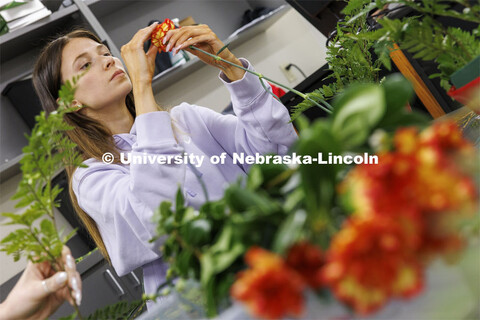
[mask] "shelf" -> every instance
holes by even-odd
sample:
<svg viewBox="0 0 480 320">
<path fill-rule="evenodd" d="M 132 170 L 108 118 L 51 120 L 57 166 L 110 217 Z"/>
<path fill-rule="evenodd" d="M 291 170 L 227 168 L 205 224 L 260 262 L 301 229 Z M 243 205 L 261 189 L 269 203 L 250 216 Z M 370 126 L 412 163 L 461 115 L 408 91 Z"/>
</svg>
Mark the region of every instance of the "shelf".
<svg viewBox="0 0 480 320">
<path fill-rule="evenodd" d="M 20 167 L 20 161 L 23 157 L 22 153 L 11 160 L 7 162 L 0 164 L 0 183 L 2 183 L 21 172 Z"/>
<path fill-rule="evenodd" d="M 42 40 L 50 35 L 54 34 L 71 21 L 71 15 L 79 11 L 75 4 L 66 8 L 54 12 L 49 16 L 30 25 L 21 28 L 0 36 L 0 51 L 2 52 L 0 60 L 2 63 L 20 54 L 37 47 L 40 47 L 44 44 Z"/>
<path fill-rule="evenodd" d="M 225 44 L 229 44 L 229 49 L 233 49 L 259 34 L 265 31 L 275 22 L 287 12 L 290 6 L 286 5 L 282 5 L 282 6 L 274 10 L 268 14 L 255 20 L 256 21 L 240 29 L 240 32 L 235 32 L 225 40 L 223 41 Z M 201 68 L 204 64 L 201 60 L 196 57 L 184 64 L 170 68 L 155 76 L 153 79 L 152 85 L 154 92 L 167 87 Z"/>
<path fill-rule="evenodd" d="M 127 6 L 135 3 L 135 0 L 118 0 L 114 1 L 94 0 L 84 0 L 85 4 L 89 7 L 93 14 L 99 19 L 105 16 L 123 8 Z"/>
</svg>

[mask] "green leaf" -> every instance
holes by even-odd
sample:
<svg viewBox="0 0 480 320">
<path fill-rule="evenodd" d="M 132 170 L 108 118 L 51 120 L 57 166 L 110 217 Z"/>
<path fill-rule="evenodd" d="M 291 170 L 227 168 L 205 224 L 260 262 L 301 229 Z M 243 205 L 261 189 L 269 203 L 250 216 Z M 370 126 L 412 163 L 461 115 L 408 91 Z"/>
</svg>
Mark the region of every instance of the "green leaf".
<svg viewBox="0 0 480 320">
<path fill-rule="evenodd" d="M 303 130 L 309 126 L 309 121 L 307 117 L 301 114 L 295 119 L 295 127 L 297 128 L 298 132 L 302 132 Z"/>
<path fill-rule="evenodd" d="M 181 233 L 182 237 L 191 245 L 198 247 L 202 246 L 210 241 L 212 227 L 210 221 L 206 219 L 199 219 L 188 222 L 182 228 Z"/>
<path fill-rule="evenodd" d="M 250 209 L 254 208 L 258 212 L 264 214 L 270 214 L 279 210 L 278 205 L 271 201 L 267 198 L 256 193 L 250 190 L 244 189 L 240 187 L 235 185 L 231 185 L 225 190 L 224 198 L 229 207 L 235 212 L 244 212 Z"/>
<path fill-rule="evenodd" d="M 177 191 L 176 198 L 176 210 L 177 212 L 181 211 L 184 207 L 184 199 L 182 191 L 183 190 L 179 187 Z"/>
<path fill-rule="evenodd" d="M 273 242 L 273 251 L 280 254 L 284 254 L 287 249 L 301 238 L 304 230 L 304 226 L 307 219 L 307 213 L 303 210 L 297 210 L 297 211 L 289 215 L 283 222 L 280 226 L 277 232 Z"/>
<path fill-rule="evenodd" d="M 14 8 L 20 6 L 21 6 L 27 3 L 28 2 L 23 2 L 11 1 L 11 2 L 4 5 L 5 6 L 0 7 L 0 11 Z"/>
<path fill-rule="evenodd" d="M 19 224 L 21 224 L 21 216 L 17 214 L 13 213 L 1 213 L 2 216 L 6 217 L 11 219 L 13 221 L 6 223 L 4 223 L 4 225 Z"/>
<path fill-rule="evenodd" d="M 238 258 L 245 252 L 245 248 L 243 244 L 239 242 L 236 242 L 232 248 L 228 251 L 220 253 L 218 253 L 214 256 L 215 268 L 215 273 L 217 274 L 224 271 L 232 265 L 234 261 Z"/>
<path fill-rule="evenodd" d="M 431 119 L 427 115 L 416 112 L 408 112 L 404 110 L 399 112 L 394 115 L 384 118 L 379 125 L 379 128 L 382 128 L 388 131 L 394 131 L 399 127 L 408 126 L 412 126 L 425 127 L 429 124 Z"/>
<path fill-rule="evenodd" d="M 305 205 L 308 214 L 316 215 L 321 211 L 328 211 L 331 209 L 337 173 L 341 166 L 333 164 L 331 165 L 300 165 L 298 168 L 301 178 L 301 189 L 305 197 Z M 337 155 L 342 154 L 342 146 L 332 134 L 331 126 L 329 120 L 320 120 L 313 123 L 311 127 L 303 131 L 294 151 L 301 155 L 309 155 L 316 158 L 319 154 L 327 156 L 330 153 Z"/>
<path fill-rule="evenodd" d="M 223 228 L 217 240 L 210 248 L 210 252 L 214 253 L 213 254 L 229 250 L 232 239 L 233 233 L 233 226 L 230 224 L 226 224 Z"/>
<path fill-rule="evenodd" d="M 345 145 L 351 147 L 361 145 L 365 140 L 368 135 L 368 131 L 376 125 L 382 117 L 385 112 L 385 96 L 382 88 L 375 85 L 363 84 L 365 85 L 356 85 L 351 87 L 340 95 L 336 100 L 333 116 L 332 131 L 335 136 Z M 364 135 L 367 131 L 367 136 Z"/>
<path fill-rule="evenodd" d="M 253 165 L 250 169 L 247 178 L 247 188 L 251 190 L 255 190 L 259 187 L 260 187 L 263 181 L 263 176 L 260 167 L 257 165 Z"/>
<path fill-rule="evenodd" d="M 3 17 L 0 14 L 0 36 L 4 34 L 8 33 L 9 29 L 7 24 Z"/>
<path fill-rule="evenodd" d="M 180 276 L 184 277 L 188 277 L 190 266 L 193 256 L 192 252 L 189 250 L 182 250 L 176 259 L 175 264 L 175 265 L 178 270 Z"/>
<path fill-rule="evenodd" d="M 386 106 L 387 112 L 386 110 L 385 116 L 389 116 L 399 110 L 405 109 L 406 104 L 410 101 L 414 94 L 414 90 L 412 84 L 400 74 L 396 73 L 387 77 L 383 82 L 382 86 L 384 90 Z"/>
<path fill-rule="evenodd" d="M 213 255 L 209 252 L 208 251 L 203 253 L 200 259 L 201 271 L 201 280 L 202 286 L 207 287 L 207 285 L 213 277 L 215 270 Z"/>
<path fill-rule="evenodd" d="M 52 221 L 48 219 L 45 219 L 41 221 L 40 225 L 41 231 L 44 235 L 49 236 L 56 234 L 56 231 Z"/>
<path fill-rule="evenodd" d="M 77 232 L 77 228 L 76 228 L 74 229 L 70 232 L 70 233 L 63 237 L 62 242 L 65 243 L 69 241 Z"/>
</svg>

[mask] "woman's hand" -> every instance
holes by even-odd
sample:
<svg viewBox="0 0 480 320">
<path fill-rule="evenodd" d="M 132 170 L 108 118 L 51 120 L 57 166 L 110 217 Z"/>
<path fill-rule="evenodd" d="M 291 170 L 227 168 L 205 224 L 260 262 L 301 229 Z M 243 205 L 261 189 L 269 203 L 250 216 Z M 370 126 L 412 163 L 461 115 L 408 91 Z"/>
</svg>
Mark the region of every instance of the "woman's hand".
<svg viewBox="0 0 480 320">
<path fill-rule="evenodd" d="M 28 262 L 27 266 L 19 280 L 6 299 L 0 306 L 0 319 L 44 319 L 56 311 L 61 304 L 67 299 L 73 306 L 73 301 L 70 295 L 69 286 L 73 291 L 73 296 L 78 306 L 81 301 L 81 279 L 79 274 L 76 270 L 75 262 L 68 247 L 64 246 L 62 253 L 62 260 L 65 267 L 65 272 L 55 272 L 52 268 L 49 262 L 34 263 Z"/>
<path fill-rule="evenodd" d="M 146 54 L 144 50 L 144 44 L 150 37 L 158 22 L 156 22 L 151 25 L 138 31 L 127 44 L 121 47 L 121 54 L 127 68 L 132 83 L 136 112 L 137 116 L 144 113 L 157 111 L 161 109 L 156 103 L 151 84 L 155 68 L 155 60 L 158 49 L 152 43 Z"/>
<path fill-rule="evenodd" d="M 187 26 L 168 31 L 164 39 L 164 44 L 168 42 L 166 51 L 172 51 L 174 55 L 180 50 L 185 50 L 193 54 L 206 63 L 221 69 L 230 80 L 233 81 L 243 78 L 245 71 L 237 68 L 228 64 L 214 59 L 200 51 L 189 49 L 190 45 L 194 46 L 207 52 L 216 55 L 218 51 L 224 47 L 223 43 L 209 27 L 208 25 L 202 24 L 201 25 Z M 232 63 L 242 66 L 242 63 L 226 48 L 220 53 L 220 57 Z"/>
<path fill-rule="evenodd" d="M 155 59 L 158 49 L 154 46 L 152 44 L 146 54 L 144 50 L 144 44 L 150 37 L 158 22 L 156 22 L 151 25 L 138 31 L 129 42 L 121 47 L 121 54 L 126 66 L 133 84 L 140 82 L 146 84 L 150 84 L 154 75 L 155 65 Z"/>
</svg>

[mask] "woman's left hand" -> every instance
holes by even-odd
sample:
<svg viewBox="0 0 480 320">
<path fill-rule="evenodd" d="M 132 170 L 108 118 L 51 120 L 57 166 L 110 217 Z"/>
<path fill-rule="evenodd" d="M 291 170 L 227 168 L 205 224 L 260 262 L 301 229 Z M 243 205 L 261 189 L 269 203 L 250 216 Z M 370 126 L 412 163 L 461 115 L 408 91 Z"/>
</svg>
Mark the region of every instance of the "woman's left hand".
<svg viewBox="0 0 480 320">
<path fill-rule="evenodd" d="M 245 71 L 223 62 L 215 60 L 215 59 L 199 51 L 190 49 L 189 46 L 194 46 L 216 56 L 218 51 L 224 47 L 224 44 L 210 28 L 208 25 L 200 24 L 201 25 L 187 26 L 168 31 L 163 41 L 168 44 L 166 51 L 172 51 L 174 55 L 181 50 L 185 50 L 196 56 L 207 64 L 220 68 L 231 81 L 234 81 L 242 78 L 245 72 Z M 227 47 L 218 55 L 222 58 L 237 65 L 242 66 L 240 60 L 233 55 Z"/>
<path fill-rule="evenodd" d="M 28 262 L 26 269 L 4 302 L 0 304 L 0 319 L 45 319 L 57 310 L 60 305 L 66 300 L 73 305 L 74 298 L 77 304 L 80 306 L 82 285 L 80 276 L 76 269 L 75 261 L 68 247 L 64 246 L 62 253 L 62 262 L 65 266 L 65 271 L 59 272 L 55 272 L 49 262 L 34 263 Z M 69 288 L 73 289 L 72 290 L 73 300 L 70 295 Z"/>
</svg>

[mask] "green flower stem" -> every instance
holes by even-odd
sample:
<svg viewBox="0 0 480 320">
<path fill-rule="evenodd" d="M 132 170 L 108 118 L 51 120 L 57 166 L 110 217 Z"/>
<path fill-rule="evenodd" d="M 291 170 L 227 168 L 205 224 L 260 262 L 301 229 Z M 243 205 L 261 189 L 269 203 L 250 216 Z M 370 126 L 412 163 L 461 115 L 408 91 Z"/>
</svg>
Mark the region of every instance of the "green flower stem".
<svg viewBox="0 0 480 320">
<path fill-rule="evenodd" d="M 320 104 L 316 101 L 312 99 L 306 94 L 277 82 L 257 72 L 248 69 L 233 63 L 222 58 L 216 55 L 214 55 L 203 50 L 190 45 L 188 49 L 196 50 L 201 52 L 213 58 L 217 61 L 221 61 L 255 75 L 260 79 L 264 79 L 270 82 L 290 91 L 296 94 L 306 100 L 310 101 L 319 107 L 326 112 L 331 114 L 331 110 L 333 110 L 332 106 L 325 101 L 320 99 L 320 102 L 326 106 Z"/>
<path fill-rule="evenodd" d="M 29 229 L 31 234 L 34 238 L 37 241 L 44 251 L 50 258 L 49 262 L 52 268 L 55 272 L 61 271 L 65 271 L 65 267 L 61 261 L 57 263 L 57 260 L 53 255 L 48 248 L 46 248 L 32 228 L 31 225 Z M 83 318 L 78 307 L 76 300 L 73 296 L 73 289 L 68 288 L 69 294 L 73 302 L 73 306 L 77 314 L 78 319 L 83 320 Z"/>
</svg>

